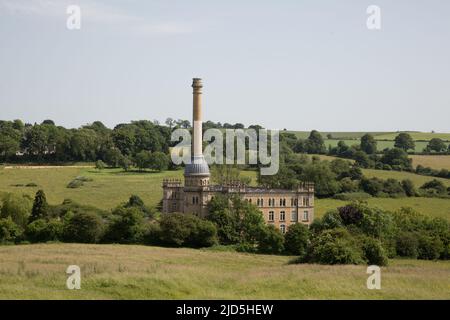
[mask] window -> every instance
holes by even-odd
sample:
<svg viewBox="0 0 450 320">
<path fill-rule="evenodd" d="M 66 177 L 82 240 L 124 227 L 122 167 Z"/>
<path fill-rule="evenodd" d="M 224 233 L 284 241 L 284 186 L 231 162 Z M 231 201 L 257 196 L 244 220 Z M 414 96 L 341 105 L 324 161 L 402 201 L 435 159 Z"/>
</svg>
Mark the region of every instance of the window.
<svg viewBox="0 0 450 320">
<path fill-rule="evenodd" d="M 275 206 L 275 200 L 276 199 L 272 198 L 272 206 Z"/>
<path fill-rule="evenodd" d="M 286 228 L 284 224 L 281 224 L 280 227 L 281 234 L 282 232 L 283 234 L 286 232 Z"/>
<path fill-rule="evenodd" d="M 269 219 L 268 220 L 273 222 L 274 220 L 274 212 L 273 211 L 269 211 Z"/>
<path fill-rule="evenodd" d="M 280 221 L 285 221 L 285 211 L 281 211 L 280 214 Z"/>
<path fill-rule="evenodd" d="M 257 202 L 257 206 L 260 206 L 260 199 L 258 197 Z"/>
<path fill-rule="evenodd" d="M 297 222 L 298 220 L 298 215 L 296 211 L 292 211 L 291 216 L 291 221 L 293 222 Z"/>
<path fill-rule="evenodd" d="M 289 199 L 291 200 L 290 203 L 291 208 L 293 205 L 294 207 L 294 198 Z"/>
<path fill-rule="evenodd" d="M 281 207 L 282 205 L 283 207 L 283 199 L 280 198 L 279 202 Z"/>
<path fill-rule="evenodd" d="M 252 203 L 252 199 L 249 199 L 249 203 L 251 204 Z"/>
<path fill-rule="evenodd" d="M 304 211 L 303 216 L 303 221 L 309 221 L 309 216 L 308 211 Z"/>
<path fill-rule="evenodd" d="M 261 206 L 264 206 L 264 199 L 260 199 L 260 202 Z"/>
<path fill-rule="evenodd" d="M 303 206 L 309 206 L 310 205 L 309 202 L 309 197 L 304 197 L 303 200 Z"/>
<path fill-rule="evenodd" d="M 199 202 L 199 197 L 198 196 L 194 196 L 192 199 L 192 203 L 194 204 L 198 204 Z"/>
</svg>

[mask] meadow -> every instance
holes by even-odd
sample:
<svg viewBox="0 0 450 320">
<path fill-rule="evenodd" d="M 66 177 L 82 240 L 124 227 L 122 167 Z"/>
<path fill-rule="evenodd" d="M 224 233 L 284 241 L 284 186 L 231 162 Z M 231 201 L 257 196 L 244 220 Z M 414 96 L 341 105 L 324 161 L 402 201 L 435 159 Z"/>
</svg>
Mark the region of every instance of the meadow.
<svg viewBox="0 0 450 320">
<path fill-rule="evenodd" d="M 11 192 L 22 194 L 29 194 L 32 198 L 38 189 L 44 189 L 48 200 L 51 205 L 60 204 L 65 199 L 71 199 L 80 203 L 94 206 L 102 209 L 109 210 L 126 201 L 133 194 L 138 194 L 148 206 L 157 206 L 162 197 L 162 181 L 166 178 L 175 178 L 182 179 L 184 171 L 146 172 L 125 172 L 120 169 L 111 169 L 97 170 L 93 168 L 55 167 L 53 168 L 29 169 L 0 169 L 0 193 Z M 434 198 L 370 198 L 367 203 L 388 210 L 394 210 L 404 207 L 412 207 L 426 215 L 450 219 L 450 200 Z M 433 178 L 405 172 L 363 169 L 364 175 L 372 177 L 403 179 L 409 178 L 418 186 Z M 345 201 L 330 199 L 315 199 L 315 217 L 320 217 L 328 210 L 344 205 Z M 67 184 L 77 176 L 85 176 L 94 180 L 86 183 L 81 187 L 75 189 L 67 188 Z M 256 171 L 243 171 L 242 174 L 251 178 L 254 184 L 256 180 Z M 446 185 L 450 186 L 450 179 L 441 179 Z M 35 183 L 38 187 L 25 187 L 29 183 Z M 325 160 L 332 160 L 333 157 L 319 156 Z"/>
<path fill-rule="evenodd" d="M 340 139 L 350 146 L 356 144 L 360 144 L 360 139 L 366 132 L 320 132 L 323 138 L 326 147 L 336 147 Z M 414 152 L 422 152 L 427 145 L 429 140 L 433 138 L 439 138 L 445 141 L 448 147 L 450 140 L 450 133 L 438 133 L 416 132 L 408 132 L 415 142 L 415 147 Z M 394 148 L 394 139 L 400 132 L 368 132 L 369 134 L 373 135 L 377 143 L 378 150 L 382 150 L 386 148 Z M 286 131 L 294 134 L 299 138 L 304 139 L 308 138 L 310 132 L 304 131 Z M 328 139 L 328 135 L 332 135 L 332 139 Z"/>
<path fill-rule="evenodd" d="M 127 245 L 38 244 L 34 245 L 0 246 L 0 299 L 446 299 L 450 299 L 450 261 L 391 260 L 389 266 L 381 268 L 381 290 L 368 290 L 366 286 L 366 266 L 344 265 L 288 264 L 293 257 L 216 251 L 212 249 L 183 249 Z M 81 290 L 68 290 L 66 286 L 66 270 L 69 265 L 78 265 L 81 269 Z"/>
</svg>

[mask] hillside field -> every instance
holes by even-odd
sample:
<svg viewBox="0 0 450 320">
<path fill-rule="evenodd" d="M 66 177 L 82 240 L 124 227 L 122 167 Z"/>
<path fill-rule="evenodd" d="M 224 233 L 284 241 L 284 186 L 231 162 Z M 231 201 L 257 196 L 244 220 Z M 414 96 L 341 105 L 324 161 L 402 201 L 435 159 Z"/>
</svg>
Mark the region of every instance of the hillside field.
<svg viewBox="0 0 450 320">
<path fill-rule="evenodd" d="M 450 261 L 391 260 L 390 266 L 381 269 L 381 290 L 369 290 L 366 286 L 367 277 L 366 266 L 342 265 L 288 264 L 293 257 L 247 254 L 231 252 L 221 252 L 208 249 L 179 249 L 129 245 L 38 244 L 32 245 L 0 246 L 0 299 L 446 299 L 450 299 Z M 66 270 L 69 265 L 78 265 L 81 269 L 81 290 L 67 290 L 66 285 Z"/>
<path fill-rule="evenodd" d="M 152 172 L 124 172 L 120 169 L 105 169 L 100 171 L 93 168 L 56 167 L 52 168 L 30 169 L 0 169 L 0 194 L 5 192 L 24 193 L 33 197 L 37 190 L 43 188 L 50 204 L 60 204 L 65 199 L 71 199 L 80 203 L 90 205 L 107 210 L 111 209 L 123 202 L 127 201 L 131 194 L 137 194 L 150 206 L 156 206 L 162 198 L 162 182 L 164 178 L 182 178 L 183 170 L 156 173 Z M 395 210 L 405 206 L 412 207 L 424 214 L 450 219 L 450 199 L 424 198 L 401 198 L 397 199 L 383 198 L 373 198 L 368 200 L 368 204 L 391 210 Z M 392 177 L 398 179 L 411 178 L 417 186 L 433 178 L 405 172 L 374 170 L 363 169 L 366 176 L 376 176 L 384 178 Z M 326 211 L 343 205 L 347 202 L 331 199 L 316 199 L 315 204 L 316 217 L 323 215 Z M 93 182 L 86 182 L 84 186 L 76 189 L 66 188 L 67 184 L 77 176 L 84 176 L 92 178 Z M 251 177 L 254 183 L 256 180 L 256 171 L 243 171 L 242 174 Z M 25 185 L 32 182 L 36 183 L 38 187 L 26 187 Z M 449 186 L 450 180 L 442 179 Z"/>
</svg>

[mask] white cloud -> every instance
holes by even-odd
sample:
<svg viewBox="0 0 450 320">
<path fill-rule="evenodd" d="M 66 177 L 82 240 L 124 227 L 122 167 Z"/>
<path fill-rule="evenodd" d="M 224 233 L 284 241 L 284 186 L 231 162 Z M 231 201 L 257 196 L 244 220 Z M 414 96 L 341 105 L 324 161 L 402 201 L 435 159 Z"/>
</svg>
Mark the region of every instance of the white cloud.
<svg viewBox="0 0 450 320">
<path fill-rule="evenodd" d="M 145 18 L 127 13 L 121 8 L 111 6 L 95 0 L 15 0 L 0 0 L 0 14 L 27 16 L 46 17 L 67 19 L 66 8 L 70 5 L 79 5 L 81 9 L 82 19 L 83 20 L 95 23 L 107 24 L 115 26 L 119 26 L 125 30 L 140 35 L 165 34 L 179 34 L 188 33 L 192 31 L 189 27 L 177 23 L 159 22 L 151 23 Z"/>
</svg>

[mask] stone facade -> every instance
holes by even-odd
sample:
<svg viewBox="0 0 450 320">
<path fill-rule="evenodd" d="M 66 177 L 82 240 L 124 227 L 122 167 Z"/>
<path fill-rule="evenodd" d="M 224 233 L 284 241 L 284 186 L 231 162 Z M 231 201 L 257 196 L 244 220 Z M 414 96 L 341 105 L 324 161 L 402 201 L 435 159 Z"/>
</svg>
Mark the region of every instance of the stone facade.
<svg viewBox="0 0 450 320">
<path fill-rule="evenodd" d="M 221 195 L 233 195 L 237 194 L 247 201 L 257 206 L 262 213 L 266 223 L 274 225 L 284 233 L 291 224 L 298 223 L 310 224 L 314 218 L 314 185 L 311 183 L 303 183 L 295 190 L 274 189 L 253 187 L 238 184 L 220 185 L 209 185 L 209 179 L 206 179 L 198 185 L 194 186 L 183 185 L 181 180 L 163 180 L 163 213 L 176 212 L 189 213 L 204 217 L 208 215 L 208 203 L 214 196 Z"/>
</svg>

